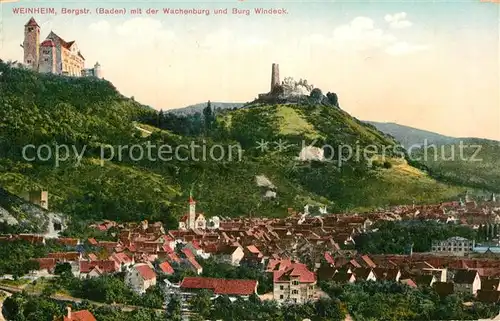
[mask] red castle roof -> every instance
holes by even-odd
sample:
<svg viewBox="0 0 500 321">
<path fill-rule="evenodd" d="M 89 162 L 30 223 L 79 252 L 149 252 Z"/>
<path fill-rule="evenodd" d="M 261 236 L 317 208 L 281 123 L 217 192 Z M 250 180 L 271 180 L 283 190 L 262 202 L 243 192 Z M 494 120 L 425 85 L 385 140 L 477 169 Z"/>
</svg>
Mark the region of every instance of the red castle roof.
<svg viewBox="0 0 500 321">
<path fill-rule="evenodd" d="M 27 23 L 26 22 L 25 26 L 34 26 L 39 27 L 39 26 L 36 21 L 32 16 Z"/>
</svg>

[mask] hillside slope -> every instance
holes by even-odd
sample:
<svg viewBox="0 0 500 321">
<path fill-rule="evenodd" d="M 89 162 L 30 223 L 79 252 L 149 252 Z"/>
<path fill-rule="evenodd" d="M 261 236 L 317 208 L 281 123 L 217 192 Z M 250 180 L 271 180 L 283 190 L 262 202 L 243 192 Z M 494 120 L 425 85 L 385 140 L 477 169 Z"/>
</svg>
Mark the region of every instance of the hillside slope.
<svg viewBox="0 0 500 321">
<path fill-rule="evenodd" d="M 43 188 L 49 191 L 51 208 L 79 218 L 129 220 L 164 220 L 170 228 L 175 226 L 176 217 L 185 212 L 188 193 L 192 190 L 198 202 L 198 209 L 209 215 L 231 216 L 248 215 L 282 216 L 290 206 L 300 210 L 306 203 L 327 204 L 330 210 L 364 209 L 393 204 L 417 202 L 433 202 L 456 197 L 463 189 L 440 183 L 398 158 L 397 152 L 387 152 L 388 158 L 371 163 L 362 157 L 358 160 L 354 156 L 345 161 L 326 153 L 328 161 L 297 161 L 303 143 L 317 146 L 330 145 L 338 157 L 338 146 L 376 146 L 380 154 L 383 146 L 394 145 L 394 141 L 374 128 L 356 120 L 340 109 L 321 105 L 303 105 L 255 106 L 219 114 L 213 129 L 204 136 L 186 137 L 134 123 L 145 113 L 153 113 L 150 109 L 120 95 L 110 82 L 89 78 L 73 78 L 37 74 L 1 63 L 0 69 L 3 73 L 0 85 L 0 126 L 0 186 L 17 195 L 26 190 Z M 24 147 L 31 144 L 35 146 L 47 145 L 55 152 L 56 146 L 66 145 L 83 154 L 81 159 L 72 152 L 67 160 L 57 165 L 53 157 L 31 161 L 22 156 Z M 113 159 L 102 161 L 102 155 L 109 157 L 109 146 L 127 146 L 120 158 L 117 148 Z M 173 159 L 159 159 L 157 151 L 162 144 L 178 154 L 170 153 Z M 137 149 L 147 150 L 148 145 L 154 146 L 152 157 L 138 157 Z M 268 142 L 266 151 L 257 148 L 260 141 Z M 132 145 L 137 146 L 135 154 L 129 155 Z M 279 150 L 280 138 L 287 148 Z M 36 156 L 32 147 L 26 157 Z M 206 147 L 195 149 L 188 148 L 194 144 Z M 221 150 L 225 151 L 225 156 L 217 160 Z M 234 151 L 231 159 L 229 151 L 236 146 Z M 210 158 L 211 149 L 216 156 Z"/>
<path fill-rule="evenodd" d="M 393 123 L 388 123 L 366 122 L 373 125 L 383 132 L 392 136 L 406 147 L 414 145 L 417 146 L 423 145 L 427 140 L 427 152 L 425 153 L 423 147 L 420 149 L 413 149 L 411 156 L 423 164 L 428 167 L 433 176 L 438 178 L 443 181 L 485 190 L 498 193 L 500 192 L 500 142 L 491 140 L 475 138 L 456 138 L 442 135 L 435 133 Z M 460 155 L 460 145 L 462 145 L 463 155 Z M 436 145 L 432 148 L 430 145 Z"/>
<path fill-rule="evenodd" d="M 388 134 L 392 136 L 398 141 L 406 148 L 409 148 L 411 146 L 423 146 L 426 141 L 428 145 L 433 144 L 444 144 L 453 143 L 457 138 L 452 137 L 439 134 L 429 131 L 419 129 L 394 123 L 389 123 L 369 121 L 365 121 L 365 122 L 374 126 L 379 130 L 384 133 Z"/>
</svg>

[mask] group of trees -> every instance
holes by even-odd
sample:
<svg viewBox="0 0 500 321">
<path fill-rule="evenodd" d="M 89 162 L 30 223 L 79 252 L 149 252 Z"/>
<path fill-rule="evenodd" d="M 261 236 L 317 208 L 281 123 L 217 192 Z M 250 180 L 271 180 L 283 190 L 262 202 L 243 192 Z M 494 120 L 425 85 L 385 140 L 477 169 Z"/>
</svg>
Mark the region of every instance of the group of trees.
<svg viewBox="0 0 500 321">
<path fill-rule="evenodd" d="M 417 288 L 411 288 L 407 285 L 395 282 L 376 282 L 368 281 L 342 285 L 331 282 L 321 284 L 322 289 L 330 296 L 337 298 L 346 304 L 349 314 L 357 321 L 372 321 L 435 320 L 474 320 L 496 316 L 499 312 L 500 308 L 497 304 L 486 304 L 474 301 L 472 306 L 462 304 L 472 299 L 466 295 L 439 296 L 431 287 Z"/>
<path fill-rule="evenodd" d="M 232 321 L 238 320 L 287 321 L 301 321 L 307 318 L 314 321 L 340 321 L 345 319 L 346 314 L 346 310 L 339 300 L 323 298 L 315 302 L 310 302 L 302 304 L 290 304 L 278 305 L 276 301 L 268 300 L 261 300 L 254 294 L 247 300 L 239 298 L 233 301 L 227 296 L 220 296 L 215 299 L 211 299 L 211 295 L 208 291 L 202 290 L 191 297 L 188 303 L 192 312 L 196 314 L 189 319 L 193 321 L 214 320 Z M 169 304 L 167 313 L 172 320 L 180 320 L 177 316 L 169 311 L 178 311 L 175 306 L 180 304 L 178 297 Z"/>
<path fill-rule="evenodd" d="M 144 321 L 165 320 L 165 313 L 153 309 L 140 308 L 130 312 L 123 311 L 121 308 L 108 306 L 96 306 L 84 300 L 82 303 L 77 304 L 54 300 L 45 295 L 37 296 L 33 296 L 22 293 L 17 293 L 6 299 L 3 305 L 3 313 L 6 318 L 11 321 L 53 321 L 55 317 L 60 317 L 66 314 L 66 308 L 70 305 L 74 311 L 81 310 L 89 310 L 98 321 Z"/>
<path fill-rule="evenodd" d="M 115 303 L 133 305 L 149 308 L 161 309 L 164 302 L 164 298 L 163 291 L 159 285 L 148 288 L 145 294 L 139 295 L 132 291 L 124 282 L 124 274 L 120 273 L 116 275 L 105 275 L 100 277 L 84 279 L 75 278 L 68 267 L 61 264 L 56 267 L 56 274 L 61 275 L 56 281 L 52 280 L 49 286 L 44 289 L 44 293 L 48 295 L 54 294 L 58 291 L 63 290 L 70 293 L 74 297 L 110 304 Z"/>
<path fill-rule="evenodd" d="M 216 110 L 214 110 L 210 101 L 208 101 L 206 106 L 202 111 L 202 113 L 198 112 L 187 115 L 178 114 L 171 112 L 165 112 L 161 110 L 158 112 L 154 112 L 140 116 L 139 121 L 156 127 L 161 129 L 168 130 L 176 134 L 186 136 L 191 136 L 208 135 L 215 125 L 215 120 Z"/>
<path fill-rule="evenodd" d="M 35 244 L 22 240 L 18 240 L 14 241 L 0 241 L 0 275 L 9 274 L 13 275 L 16 278 L 25 275 L 32 271 L 39 269 L 39 263 L 33 260 L 35 258 L 45 257 L 48 253 L 61 251 L 65 249 L 65 247 L 57 244 L 50 240 L 46 240 L 46 245 L 40 244 Z"/>
<path fill-rule="evenodd" d="M 469 227 L 460 225 L 440 223 L 433 221 L 408 220 L 404 221 L 377 221 L 372 228 L 374 231 L 358 235 L 354 239 L 356 248 L 360 253 L 381 254 L 409 254 L 409 249 L 413 245 L 413 252 L 428 252 L 431 250 L 433 241 L 443 240 L 455 236 L 460 236 L 469 239 L 481 239 L 476 231 Z"/>
</svg>

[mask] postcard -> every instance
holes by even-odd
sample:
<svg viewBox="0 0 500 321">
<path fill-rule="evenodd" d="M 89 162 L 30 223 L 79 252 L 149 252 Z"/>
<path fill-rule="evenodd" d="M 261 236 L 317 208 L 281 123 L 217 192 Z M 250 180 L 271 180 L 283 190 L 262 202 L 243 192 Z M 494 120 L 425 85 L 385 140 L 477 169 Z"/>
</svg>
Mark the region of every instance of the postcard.
<svg viewBox="0 0 500 321">
<path fill-rule="evenodd" d="M 172 0 L 130 1 L 0 0 L 0 320 L 26 321 L 273 320 L 498 320 L 500 316 L 500 2 L 491 0 L 417 1 Z"/>
</svg>

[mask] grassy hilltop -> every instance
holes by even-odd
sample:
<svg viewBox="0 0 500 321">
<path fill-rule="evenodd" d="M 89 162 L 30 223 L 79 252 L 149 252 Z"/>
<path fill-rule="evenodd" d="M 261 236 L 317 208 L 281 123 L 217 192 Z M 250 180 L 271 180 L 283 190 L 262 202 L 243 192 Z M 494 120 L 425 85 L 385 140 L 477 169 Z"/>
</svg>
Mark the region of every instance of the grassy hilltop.
<svg viewBox="0 0 500 321">
<path fill-rule="evenodd" d="M 192 189 L 198 203 L 198 209 L 209 215 L 232 216 L 247 215 L 284 216 L 288 207 L 299 209 L 307 202 L 328 205 L 330 210 L 365 209 L 392 204 L 419 202 L 435 202 L 456 197 L 464 189 L 438 182 L 394 154 L 382 161 L 378 156 L 371 167 L 365 159 L 358 161 L 352 159 L 340 165 L 335 160 L 323 162 L 301 162 L 296 159 L 303 140 L 309 143 L 316 142 L 315 146 L 330 145 L 334 147 L 347 144 L 361 149 L 369 145 L 376 146 L 380 152 L 383 146 L 397 144 L 392 138 L 353 118 L 339 108 L 317 104 L 289 105 L 261 105 L 218 113 L 212 128 L 200 135 L 188 136 L 142 124 L 141 120 L 157 116 L 155 111 L 121 95 L 110 82 L 91 78 L 74 78 L 39 74 L 0 63 L 0 98 L 0 187 L 19 195 L 23 190 L 40 188 L 49 189 L 51 208 L 76 217 L 98 219 L 105 218 L 123 220 L 160 219 L 175 225 L 174 220 L 185 211 L 187 196 Z M 214 145 L 228 146 L 241 145 L 242 159 L 195 161 L 185 148 L 180 153 L 190 159 L 185 160 L 157 161 L 130 159 L 127 149 L 122 158 L 107 161 L 101 167 L 100 152 L 103 145 L 168 145 L 173 149 L 182 144 L 189 145 L 192 141 L 207 145 L 207 151 Z M 22 158 L 23 147 L 29 144 L 54 146 L 54 144 L 74 146 L 80 153 L 85 146 L 83 157 L 77 167 L 78 158 L 73 154 L 56 168 L 53 159 L 29 161 Z M 263 152 L 257 148 L 257 141 L 268 141 L 269 150 Z M 275 145 L 281 139 L 288 146 L 280 152 Z M 202 150 L 197 149 L 195 156 L 200 159 Z M 30 149 L 29 158 L 35 154 Z"/>
</svg>

